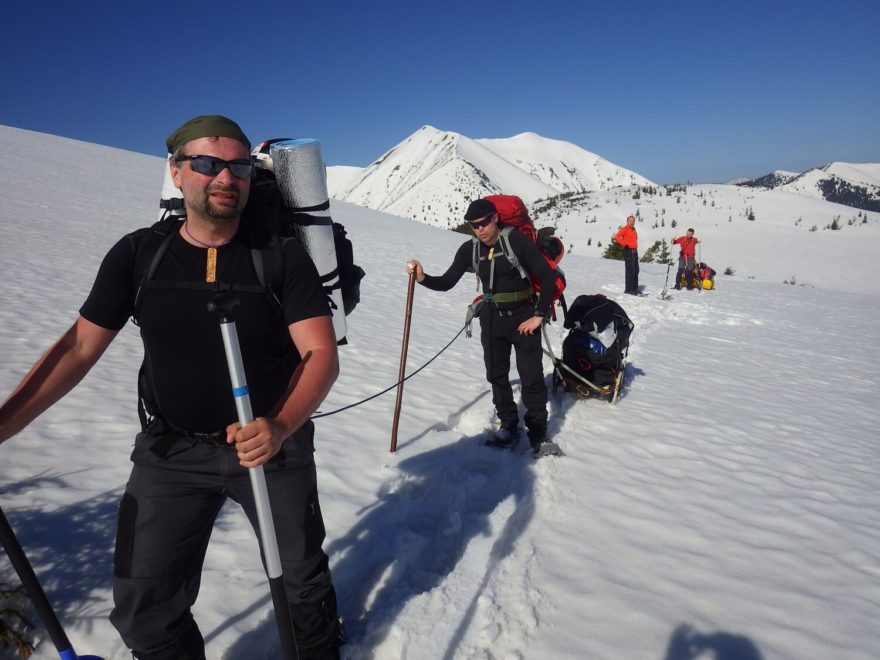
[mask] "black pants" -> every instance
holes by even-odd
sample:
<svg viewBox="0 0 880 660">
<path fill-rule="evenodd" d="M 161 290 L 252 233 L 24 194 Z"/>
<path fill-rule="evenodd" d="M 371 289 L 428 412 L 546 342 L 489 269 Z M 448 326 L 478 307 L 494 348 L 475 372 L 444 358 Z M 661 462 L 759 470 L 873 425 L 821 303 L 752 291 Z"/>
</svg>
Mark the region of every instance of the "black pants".
<svg viewBox="0 0 880 660">
<path fill-rule="evenodd" d="M 523 403 L 526 409 L 525 422 L 530 437 L 542 438 L 546 435 L 548 398 L 542 360 L 543 356 L 540 330 L 532 335 L 521 335 L 516 331 L 519 325 L 532 316 L 534 307 L 530 304 L 521 305 L 509 314 L 501 315 L 493 305 L 488 304 L 483 307 L 480 315 L 481 335 L 487 379 L 492 386 L 493 400 L 501 425 L 505 427 L 516 427 L 520 421 L 509 378 L 511 347 L 515 351 L 516 367 L 520 378 Z"/>
<path fill-rule="evenodd" d="M 687 257 L 679 255 L 678 270 L 676 275 L 675 286 L 676 288 L 680 288 L 682 275 L 685 275 L 687 288 L 690 289 L 694 288 L 694 275 L 695 261 L 694 257 Z"/>
<path fill-rule="evenodd" d="M 639 289 L 638 277 L 639 273 L 639 263 L 637 250 L 630 248 L 623 248 L 625 268 L 625 293 L 639 294 Z"/>
<path fill-rule="evenodd" d="M 114 608 L 109 618 L 138 659 L 187 660 L 204 658 L 204 642 L 190 610 L 198 595 L 203 562 L 215 520 L 227 498 L 239 503 L 259 536 L 256 510 L 249 475 L 239 463 L 233 447 L 198 442 L 178 433 L 139 433 L 131 459 L 134 465 L 120 505 L 114 564 Z M 263 465 L 282 563 L 283 579 L 290 603 L 300 658 L 337 658 L 338 617 L 328 561 L 321 547 L 325 534 L 318 498 L 315 466 L 311 450 L 303 447 L 303 436 L 311 446 L 311 425 L 284 442 L 280 453 Z"/>
</svg>

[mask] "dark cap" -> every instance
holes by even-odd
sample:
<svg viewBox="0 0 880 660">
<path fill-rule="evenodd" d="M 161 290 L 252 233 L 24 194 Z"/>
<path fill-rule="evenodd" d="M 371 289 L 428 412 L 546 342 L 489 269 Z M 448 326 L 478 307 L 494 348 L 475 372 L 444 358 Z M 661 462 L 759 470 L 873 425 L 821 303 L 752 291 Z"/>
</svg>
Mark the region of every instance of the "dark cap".
<svg viewBox="0 0 880 660">
<path fill-rule="evenodd" d="M 492 203 L 485 199 L 479 199 L 470 203 L 464 217 L 465 221 L 473 221 L 487 216 L 496 212 L 496 208 Z"/>
<path fill-rule="evenodd" d="M 250 150 L 252 145 L 238 124 L 225 116 L 217 115 L 206 115 L 193 118 L 183 124 L 170 135 L 166 141 L 168 152 L 173 154 L 178 148 L 193 140 L 205 137 L 227 137 L 232 138 L 242 143 Z"/>
</svg>

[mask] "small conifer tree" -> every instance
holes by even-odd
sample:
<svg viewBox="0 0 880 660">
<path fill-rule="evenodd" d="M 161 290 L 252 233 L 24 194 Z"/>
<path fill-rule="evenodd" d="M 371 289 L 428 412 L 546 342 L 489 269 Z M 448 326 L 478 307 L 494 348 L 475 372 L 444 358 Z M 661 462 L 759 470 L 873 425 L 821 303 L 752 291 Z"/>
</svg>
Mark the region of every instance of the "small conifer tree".
<svg viewBox="0 0 880 660">
<path fill-rule="evenodd" d="M 662 240 L 657 240 L 646 250 L 640 261 L 644 263 L 652 263 L 656 260 L 659 261 L 658 255 L 663 247 L 665 247 L 665 242 Z"/>
<path fill-rule="evenodd" d="M 623 260 L 623 246 L 616 242 L 612 238 L 602 255 L 605 259 Z M 599 244 L 600 248 L 601 244 Z"/>
<path fill-rule="evenodd" d="M 657 259 L 658 263 L 665 264 L 672 262 L 670 252 L 669 246 L 665 240 L 661 240 L 661 247 Z"/>
</svg>

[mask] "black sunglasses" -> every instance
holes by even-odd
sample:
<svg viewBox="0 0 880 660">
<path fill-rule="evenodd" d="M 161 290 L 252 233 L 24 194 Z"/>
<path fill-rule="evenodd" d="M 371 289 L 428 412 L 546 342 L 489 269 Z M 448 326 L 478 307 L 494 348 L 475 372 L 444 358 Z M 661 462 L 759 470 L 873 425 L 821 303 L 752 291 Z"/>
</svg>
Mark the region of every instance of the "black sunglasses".
<svg viewBox="0 0 880 660">
<path fill-rule="evenodd" d="M 228 167 L 232 175 L 239 179 L 244 179 L 251 176 L 253 169 L 253 165 L 252 161 L 243 159 L 228 161 L 209 156 L 201 155 L 189 155 L 178 157 L 177 162 L 190 161 L 192 170 L 200 174 L 214 177 L 220 174 L 224 169 Z"/>
<path fill-rule="evenodd" d="M 475 229 L 479 228 L 483 228 L 489 225 L 494 219 L 494 213 L 481 220 L 477 221 L 469 221 L 470 226 Z"/>
</svg>

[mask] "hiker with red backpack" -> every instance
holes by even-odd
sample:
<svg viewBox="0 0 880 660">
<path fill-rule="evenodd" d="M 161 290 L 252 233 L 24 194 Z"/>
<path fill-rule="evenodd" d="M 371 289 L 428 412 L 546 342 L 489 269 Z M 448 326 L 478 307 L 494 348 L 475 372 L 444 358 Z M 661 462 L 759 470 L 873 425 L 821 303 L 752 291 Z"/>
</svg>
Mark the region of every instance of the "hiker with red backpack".
<svg viewBox="0 0 880 660">
<path fill-rule="evenodd" d="M 673 239 L 672 244 L 680 246 L 680 251 L 678 269 L 676 276 L 674 289 L 678 290 L 681 289 L 682 276 L 685 275 L 687 289 L 691 290 L 695 288 L 694 276 L 696 249 L 696 245 L 701 241 L 694 236 L 694 229 L 689 227 L 685 236 L 681 236 Z"/>
<path fill-rule="evenodd" d="M 559 275 L 550 266 L 532 238 L 501 224 L 498 209 L 489 199 L 477 199 L 470 204 L 464 217 L 474 232 L 474 239 L 461 244 L 447 272 L 440 276 L 427 275 L 419 261 L 412 258 L 407 264 L 407 273 L 414 273 L 419 284 L 436 291 L 446 291 L 454 287 L 468 270 L 475 271 L 482 285 L 483 299 L 478 311 L 487 381 L 492 385 L 493 401 L 501 426 L 487 443 L 500 448 L 513 448 L 517 443 L 519 431 L 519 415 L 509 379 L 511 347 L 515 353 L 517 370 L 520 377 L 523 403 L 526 409 L 524 421 L 535 457 L 560 454 L 559 447 L 547 440 L 548 394 L 543 372 L 541 327 L 550 314 Z"/>
</svg>

